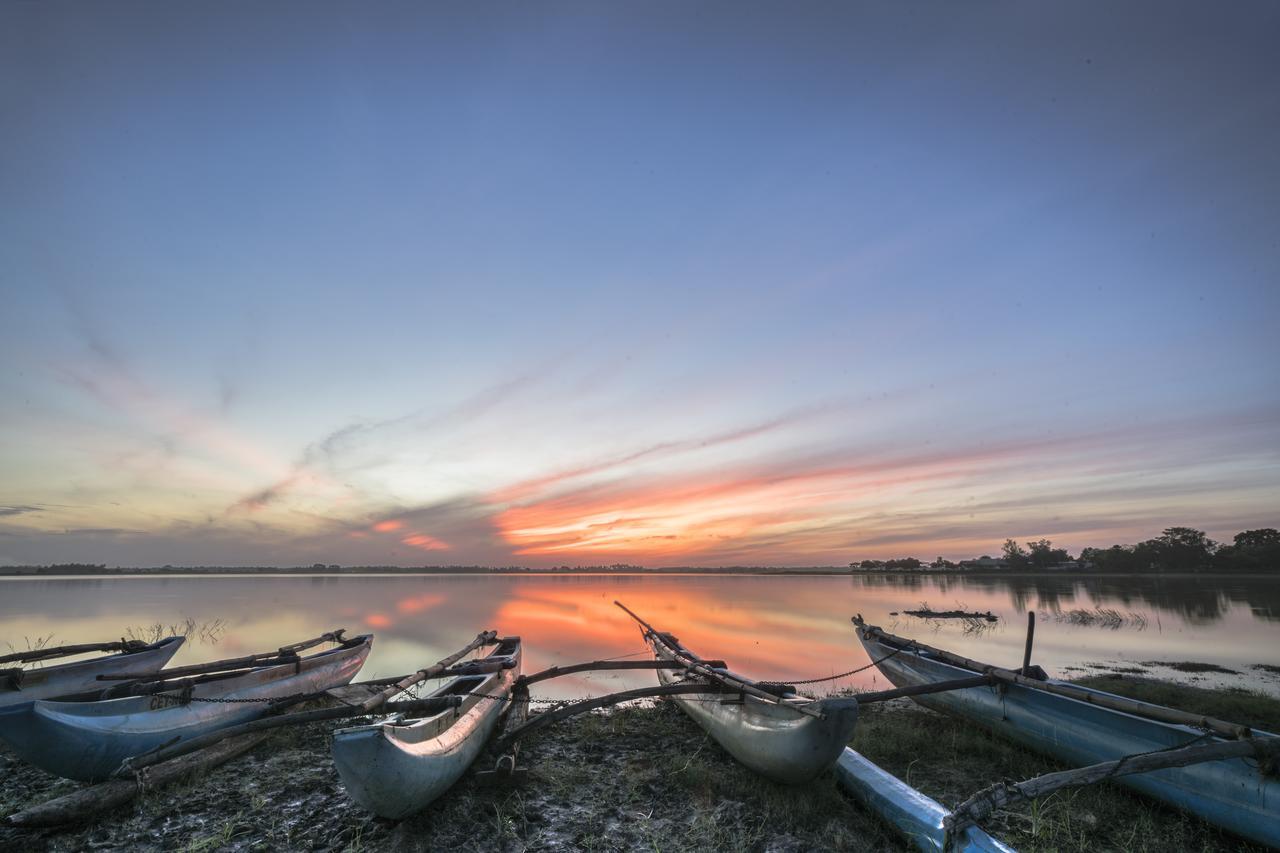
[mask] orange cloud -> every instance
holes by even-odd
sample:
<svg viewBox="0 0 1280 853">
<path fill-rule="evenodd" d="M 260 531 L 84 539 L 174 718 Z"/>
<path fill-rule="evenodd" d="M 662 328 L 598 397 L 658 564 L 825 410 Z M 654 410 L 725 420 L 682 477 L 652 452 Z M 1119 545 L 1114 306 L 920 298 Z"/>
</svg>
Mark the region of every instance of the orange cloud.
<svg viewBox="0 0 1280 853">
<path fill-rule="evenodd" d="M 384 614 L 378 613 L 374 613 L 366 616 L 364 620 L 367 625 L 374 628 L 389 628 L 392 624 L 392 620 Z"/>
<path fill-rule="evenodd" d="M 402 543 L 422 550 L 447 550 L 451 547 L 446 543 L 425 534 L 416 533 L 401 539 Z"/>
<path fill-rule="evenodd" d="M 379 532 L 392 532 L 398 530 L 403 527 L 403 522 L 396 520 L 384 520 L 373 525 L 372 530 Z"/>
</svg>

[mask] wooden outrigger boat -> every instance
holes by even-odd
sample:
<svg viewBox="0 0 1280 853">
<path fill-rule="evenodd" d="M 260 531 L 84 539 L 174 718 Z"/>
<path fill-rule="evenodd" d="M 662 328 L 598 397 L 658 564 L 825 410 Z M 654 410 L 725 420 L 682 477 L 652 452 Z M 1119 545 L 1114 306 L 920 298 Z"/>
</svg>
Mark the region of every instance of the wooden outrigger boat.
<svg viewBox="0 0 1280 853">
<path fill-rule="evenodd" d="M 339 729 L 334 734 L 332 748 L 334 762 L 349 796 L 358 804 L 383 818 L 400 819 L 421 810 L 450 788 L 474 762 L 506 710 L 521 669 L 522 649 L 519 637 L 498 639 L 496 648 L 470 668 L 475 674 L 462 674 L 426 697 L 423 701 L 455 699 L 454 703 L 431 715 L 415 719 L 397 715 L 373 724 Z"/>
<path fill-rule="evenodd" d="M 185 638 L 173 636 L 152 643 L 124 640 L 118 642 L 71 645 L 21 652 L 0 656 L 0 666 L 13 663 L 19 665 L 0 669 L 0 707 L 42 699 L 49 699 L 87 691 L 98 685 L 98 676 L 125 673 L 153 674 L 165 666 L 182 645 Z M 96 652 L 108 652 L 93 658 L 37 668 L 23 668 L 22 664 L 32 664 L 58 658 Z"/>
<path fill-rule="evenodd" d="M 798 694 L 791 686 L 758 682 L 722 667 L 714 667 L 686 648 L 672 634 L 660 632 L 619 603 L 614 602 L 639 623 L 644 641 L 648 644 L 657 660 L 681 664 L 681 669 L 657 669 L 659 681 L 665 685 L 679 682 L 702 683 L 718 688 L 703 695 L 682 696 L 672 700 L 742 764 L 776 781 L 792 784 L 807 782 L 832 766 L 842 754 L 857 722 L 858 700 L 853 697 L 816 699 Z"/>
<path fill-rule="evenodd" d="M 983 674 L 991 684 L 914 696 L 920 704 L 970 720 L 1025 746 L 1077 766 L 1120 760 L 1140 754 L 1177 750 L 1195 743 L 1224 743 L 1237 738 L 1251 751 L 1274 751 L 1276 735 L 1048 678 L 1027 659 L 1019 670 L 1001 669 L 885 632 L 854 617 L 859 638 L 868 655 L 890 682 L 901 687 L 917 687 Z M 1280 781 L 1273 766 L 1238 757 L 1115 777 L 1115 781 L 1197 815 L 1232 832 L 1273 847 L 1280 847 Z"/>
<path fill-rule="evenodd" d="M 106 779 L 128 758 L 258 717 L 269 709 L 273 700 L 317 693 L 352 681 L 370 652 L 372 635 L 363 635 L 345 641 L 338 631 L 270 653 L 159 672 L 160 679 L 149 683 L 135 681 L 105 692 L 127 694 L 118 698 L 99 698 L 103 693 L 60 700 L 37 700 L 0 708 L 0 736 L 22 759 L 53 774 L 86 782 Z M 328 640 L 340 642 L 339 647 L 300 658 L 295 652 Z M 113 677 L 122 680 L 135 678 L 134 672 Z M 175 678 L 195 673 L 193 678 Z"/>
</svg>

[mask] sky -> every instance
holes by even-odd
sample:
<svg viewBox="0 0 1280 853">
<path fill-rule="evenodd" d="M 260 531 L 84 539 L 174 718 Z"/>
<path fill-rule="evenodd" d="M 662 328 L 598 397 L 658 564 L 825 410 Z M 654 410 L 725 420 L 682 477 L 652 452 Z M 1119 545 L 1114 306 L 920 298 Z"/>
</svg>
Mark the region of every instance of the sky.
<svg viewBox="0 0 1280 853">
<path fill-rule="evenodd" d="M 1276 3 L 259 3 L 7 3 L 0 6 L 0 564 L 87 562 L 115 565 L 842 565 L 861 558 L 994 555 L 1004 539 L 1048 539 L 1069 549 L 1143 540 L 1177 524 L 1220 538 L 1280 522 L 1280 14 Z"/>
</svg>

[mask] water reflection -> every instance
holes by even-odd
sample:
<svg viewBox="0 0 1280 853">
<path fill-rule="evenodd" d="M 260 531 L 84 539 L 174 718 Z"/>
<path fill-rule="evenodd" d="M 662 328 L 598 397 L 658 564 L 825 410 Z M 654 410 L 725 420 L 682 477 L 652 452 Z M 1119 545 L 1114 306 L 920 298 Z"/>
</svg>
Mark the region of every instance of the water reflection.
<svg viewBox="0 0 1280 853">
<path fill-rule="evenodd" d="M 893 575 L 809 577 L 704 576 L 325 576 L 301 577 L 178 577 L 0 580 L 0 647 L 54 634 L 57 642 L 83 642 L 119 637 L 130 626 L 222 619 L 227 627 L 217 644 L 191 642 L 180 654 L 182 664 L 268 649 L 336 627 L 375 631 L 377 639 L 364 673 L 368 677 L 402 674 L 443 657 L 487 627 L 525 637 L 527 669 L 593 659 L 644 655 L 637 628 L 612 602 L 619 599 L 661 629 L 672 631 L 694 650 L 763 679 L 807 679 L 846 671 L 867 661 L 848 623 L 852 614 L 979 659 L 1008 665 L 1020 660 L 1026 610 L 1037 610 L 1045 617 L 1101 607 L 1139 615 L 1145 627 L 1113 630 L 1044 617 L 1036 638 L 1036 661 L 1052 672 L 1097 661 L 1198 660 L 1249 672 L 1252 686 L 1280 693 L 1280 681 L 1250 667 L 1259 663 L 1280 664 L 1280 582 L 1263 579 L 1000 577 Z M 654 683 L 652 673 L 588 674 L 572 681 L 547 682 L 542 694 L 562 697 L 590 695 Z M 966 633 L 961 625 L 890 616 L 924 601 L 936 606 L 995 612 L 1001 619 L 987 631 Z M 884 686 L 873 670 L 825 686 Z"/>
</svg>

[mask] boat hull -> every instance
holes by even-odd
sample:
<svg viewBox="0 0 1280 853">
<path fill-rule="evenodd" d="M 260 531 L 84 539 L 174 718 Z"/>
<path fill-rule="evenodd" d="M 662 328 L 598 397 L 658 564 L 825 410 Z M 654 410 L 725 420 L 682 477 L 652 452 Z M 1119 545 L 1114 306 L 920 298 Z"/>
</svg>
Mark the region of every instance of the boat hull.
<svg viewBox="0 0 1280 853">
<path fill-rule="evenodd" d="M 857 719 L 857 699 L 848 698 L 807 701 L 806 707 L 820 712 L 821 716 L 810 716 L 784 704 L 773 703 L 753 696 L 711 693 L 704 696 L 696 695 L 671 697 L 674 702 L 740 763 L 762 775 L 784 784 L 800 784 L 814 779 L 837 761 L 851 738 Z M 682 680 L 683 672 L 679 670 L 658 670 L 658 678 L 664 685 Z M 650 645 L 659 661 L 675 659 L 669 650 L 650 639 Z"/>
<path fill-rule="evenodd" d="M 188 704 L 177 704 L 169 696 L 139 696 L 88 702 L 33 701 L 0 709 L 0 736 L 21 759 L 57 776 L 84 781 L 100 781 L 111 775 L 124 760 L 176 740 L 187 739 L 259 717 L 269 708 L 265 701 L 203 701 L 199 700 L 262 700 L 325 690 L 351 682 L 370 651 L 372 637 L 365 635 L 342 647 L 302 658 L 300 663 L 264 667 L 245 674 L 197 685 Z"/>
<path fill-rule="evenodd" d="M 124 673 L 154 673 L 167 664 L 184 642 L 183 637 L 168 637 L 134 652 L 109 654 L 87 660 L 23 670 L 19 685 L 0 684 L 0 707 L 24 703 L 39 699 L 50 699 L 102 688 L 104 684 L 98 680 L 98 675 L 112 675 Z"/>
<path fill-rule="evenodd" d="M 348 795 L 362 807 L 384 818 L 401 819 L 422 810 L 448 790 L 465 773 L 483 749 L 509 702 L 490 697 L 508 697 L 520 672 L 521 650 L 517 639 L 513 649 L 500 647 L 487 659 L 514 658 L 514 666 L 488 675 L 456 678 L 430 696 L 464 695 L 462 706 L 423 719 L 400 721 L 396 718 L 376 724 L 340 729 L 334 733 L 332 748 L 333 759 Z"/>
<path fill-rule="evenodd" d="M 1118 759 L 1127 755 L 1177 747 L 1201 737 L 1203 733 L 1190 727 L 1157 721 L 1017 685 L 1000 684 L 912 697 L 919 704 L 967 719 L 1020 744 L 1078 767 Z M 1118 777 L 1115 781 L 1185 810 L 1238 834 L 1273 847 L 1280 847 L 1280 780 L 1264 775 L 1241 758 Z M 922 650 L 900 651 L 859 629 L 860 640 L 871 658 L 889 681 L 900 688 L 973 676 L 976 672 L 938 660 Z M 1267 732 L 1254 732 L 1257 737 L 1275 737 Z"/>
</svg>

